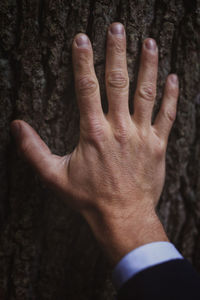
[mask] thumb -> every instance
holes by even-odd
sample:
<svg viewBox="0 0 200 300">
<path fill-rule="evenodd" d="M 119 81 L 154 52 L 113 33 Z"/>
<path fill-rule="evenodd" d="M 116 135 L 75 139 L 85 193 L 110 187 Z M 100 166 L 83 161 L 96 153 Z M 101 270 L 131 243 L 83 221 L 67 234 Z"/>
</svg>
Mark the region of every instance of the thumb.
<svg viewBox="0 0 200 300">
<path fill-rule="evenodd" d="M 48 147 L 35 131 L 29 124 L 24 121 L 20 120 L 14 120 L 11 124 L 11 131 L 15 138 L 17 146 L 19 152 L 33 167 L 42 179 L 48 184 L 54 184 L 58 183 L 60 169 L 64 167 L 63 161 L 63 157 L 60 157 L 56 155 L 53 155 Z"/>
</svg>

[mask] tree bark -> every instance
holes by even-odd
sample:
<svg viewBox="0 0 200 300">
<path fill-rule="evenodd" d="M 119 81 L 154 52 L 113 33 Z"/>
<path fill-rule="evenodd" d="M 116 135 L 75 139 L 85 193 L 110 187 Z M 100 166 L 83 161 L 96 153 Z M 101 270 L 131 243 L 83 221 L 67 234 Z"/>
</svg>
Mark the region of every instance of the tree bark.
<svg viewBox="0 0 200 300">
<path fill-rule="evenodd" d="M 1 0 L 0 9 L 0 77 L 0 184 L 0 299 L 5 300 L 17 299 L 38 300 L 57 299 L 61 300 L 112 299 L 115 293 L 110 278 L 111 270 L 84 220 L 43 185 L 32 170 L 17 154 L 15 144 L 10 135 L 9 125 L 12 120 L 17 118 L 25 120 L 34 127 L 55 154 L 63 155 L 72 151 L 77 144 L 79 137 L 79 114 L 75 97 L 71 56 L 71 44 L 76 33 L 83 32 L 88 34 L 93 44 L 95 69 L 101 86 L 102 104 L 106 112 L 107 106 L 104 79 L 106 34 L 108 25 L 114 21 L 120 21 L 125 25 L 127 36 L 127 57 L 130 82 L 130 100 L 132 99 L 136 83 L 141 44 L 145 37 L 155 37 L 159 47 L 159 69 L 157 99 L 155 113 L 159 110 L 165 78 L 171 72 L 176 72 L 180 80 L 180 94 L 177 118 L 170 137 L 167 154 L 167 173 L 165 187 L 158 208 L 158 212 L 170 239 L 200 272 L 200 125 L 200 0 L 132 0 L 74 0 L 42 1 L 18 0 Z"/>
</svg>

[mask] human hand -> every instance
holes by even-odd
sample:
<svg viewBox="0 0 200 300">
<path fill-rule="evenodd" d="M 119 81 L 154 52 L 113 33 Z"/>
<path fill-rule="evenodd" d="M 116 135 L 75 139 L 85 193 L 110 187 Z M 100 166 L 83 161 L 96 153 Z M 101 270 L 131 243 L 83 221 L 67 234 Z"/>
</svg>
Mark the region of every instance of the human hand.
<svg viewBox="0 0 200 300">
<path fill-rule="evenodd" d="M 130 115 L 128 105 L 129 83 L 126 59 L 126 39 L 123 25 L 114 22 L 108 29 L 106 63 L 106 86 L 109 108 L 108 114 L 104 115 L 102 109 L 98 82 L 94 71 L 92 47 L 86 35 L 79 34 L 75 37 L 72 47 L 75 85 L 80 113 L 80 140 L 75 150 L 71 154 L 61 157 L 53 154 L 31 126 L 21 120 L 16 120 L 11 123 L 11 129 L 15 137 L 19 150 L 25 158 L 35 169 L 46 184 L 67 200 L 69 204 L 83 215 L 91 227 L 96 237 L 114 264 L 122 257 L 131 250 L 146 243 L 161 240 L 168 240 L 160 222 L 155 213 L 155 208 L 162 191 L 165 175 L 165 158 L 168 136 L 175 118 L 178 93 L 178 81 L 176 75 L 170 75 L 167 79 L 161 108 L 154 123 L 151 124 L 152 113 L 156 92 L 158 56 L 158 51 L 155 41 L 147 38 L 143 43 L 140 67 L 137 86 L 134 98 L 134 114 Z"/>
</svg>

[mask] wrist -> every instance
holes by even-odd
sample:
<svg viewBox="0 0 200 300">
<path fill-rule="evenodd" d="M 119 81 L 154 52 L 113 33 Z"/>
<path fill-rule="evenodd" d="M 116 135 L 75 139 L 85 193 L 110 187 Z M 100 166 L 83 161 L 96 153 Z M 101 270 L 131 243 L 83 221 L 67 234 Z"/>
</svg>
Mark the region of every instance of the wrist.
<svg viewBox="0 0 200 300">
<path fill-rule="evenodd" d="M 159 241 L 169 241 L 163 227 L 159 219 L 156 214 L 154 209 L 150 209 L 146 212 L 143 211 L 131 214 L 127 212 L 122 213 L 122 212 L 115 214 L 113 211 L 108 213 L 100 214 L 99 212 L 95 211 L 85 214 L 85 218 L 89 224 L 96 238 L 104 251 L 113 265 L 114 265 L 124 256 L 131 251 L 138 247 L 152 242 Z"/>
</svg>

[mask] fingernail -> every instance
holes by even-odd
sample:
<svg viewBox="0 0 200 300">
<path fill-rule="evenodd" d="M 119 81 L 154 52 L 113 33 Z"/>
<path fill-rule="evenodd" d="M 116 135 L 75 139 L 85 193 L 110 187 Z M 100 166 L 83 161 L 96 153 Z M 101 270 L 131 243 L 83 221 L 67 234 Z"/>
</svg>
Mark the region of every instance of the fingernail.
<svg viewBox="0 0 200 300">
<path fill-rule="evenodd" d="M 89 43 L 89 40 L 87 36 L 83 34 L 79 35 L 76 39 L 76 43 L 78 47 L 88 47 Z"/>
<path fill-rule="evenodd" d="M 170 80 L 173 84 L 177 84 L 178 80 L 178 78 L 176 74 L 171 74 L 170 76 Z"/>
<path fill-rule="evenodd" d="M 111 25 L 110 30 L 112 34 L 123 35 L 124 35 L 125 31 L 124 30 L 124 26 L 122 24 L 118 23 L 115 23 Z"/>
<path fill-rule="evenodd" d="M 19 138 L 21 130 L 21 128 L 20 124 L 16 122 L 17 123 L 11 123 L 11 131 L 14 136 L 16 139 Z"/>
<path fill-rule="evenodd" d="M 149 50 L 155 51 L 157 46 L 156 47 L 156 43 L 155 40 L 151 39 L 147 39 L 145 42 L 145 47 Z"/>
</svg>

